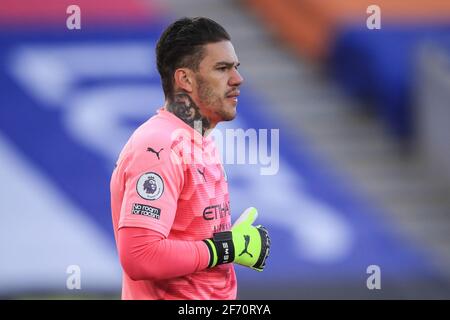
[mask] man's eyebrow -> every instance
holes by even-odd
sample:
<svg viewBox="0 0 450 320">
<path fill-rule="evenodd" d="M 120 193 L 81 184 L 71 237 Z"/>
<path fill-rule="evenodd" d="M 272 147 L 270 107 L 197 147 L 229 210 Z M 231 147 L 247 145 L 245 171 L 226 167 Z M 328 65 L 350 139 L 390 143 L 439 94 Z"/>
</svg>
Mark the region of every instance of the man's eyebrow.
<svg viewBox="0 0 450 320">
<path fill-rule="evenodd" d="M 215 64 L 215 67 L 222 66 L 226 66 L 227 68 L 231 68 L 235 66 L 238 67 L 240 64 L 240 62 L 235 62 L 237 63 L 233 62 L 221 61 Z"/>
</svg>

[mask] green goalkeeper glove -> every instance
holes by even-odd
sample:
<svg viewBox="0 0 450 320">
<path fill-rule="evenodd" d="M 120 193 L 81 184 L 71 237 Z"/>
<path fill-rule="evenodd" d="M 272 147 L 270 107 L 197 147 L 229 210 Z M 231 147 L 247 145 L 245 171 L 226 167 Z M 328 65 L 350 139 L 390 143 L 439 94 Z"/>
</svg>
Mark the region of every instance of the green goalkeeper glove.
<svg viewBox="0 0 450 320">
<path fill-rule="evenodd" d="M 210 254 L 210 261 L 208 267 L 213 267 L 221 264 L 234 262 L 238 264 L 253 268 L 258 271 L 264 271 L 265 263 L 270 251 L 270 239 L 267 231 L 262 225 L 254 226 L 252 224 L 256 219 L 258 214 L 256 208 L 250 207 L 241 215 L 233 225 L 231 231 L 214 233 L 213 238 L 204 240 L 208 247 Z"/>
</svg>

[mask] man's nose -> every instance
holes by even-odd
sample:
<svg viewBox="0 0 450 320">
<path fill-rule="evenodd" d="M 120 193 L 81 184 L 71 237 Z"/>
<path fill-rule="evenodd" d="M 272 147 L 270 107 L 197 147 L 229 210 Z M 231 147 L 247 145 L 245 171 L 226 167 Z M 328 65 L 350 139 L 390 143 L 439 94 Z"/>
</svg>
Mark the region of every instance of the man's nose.
<svg viewBox="0 0 450 320">
<path fill-rule="evenodd" d="M 238 71 L 239 70 L 233 69 L 233 71 L 231 77 L 229 81 L 230 86 L 237 86 L 241 85 L 244 80 L 243 78 Z"/>
</svg>

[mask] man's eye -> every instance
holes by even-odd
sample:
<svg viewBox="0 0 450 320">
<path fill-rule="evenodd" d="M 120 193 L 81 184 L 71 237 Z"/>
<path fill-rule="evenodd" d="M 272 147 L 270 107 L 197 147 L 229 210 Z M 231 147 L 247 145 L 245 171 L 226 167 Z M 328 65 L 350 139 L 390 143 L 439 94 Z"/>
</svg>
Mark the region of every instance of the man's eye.
<svg viewBox="0 0 450 320">
<path fill-rule="evenodd" d="M 218 71 L 226 71 L 227 67 L 220 67 L 216 69 L 220 70 Z"/>
</svg>

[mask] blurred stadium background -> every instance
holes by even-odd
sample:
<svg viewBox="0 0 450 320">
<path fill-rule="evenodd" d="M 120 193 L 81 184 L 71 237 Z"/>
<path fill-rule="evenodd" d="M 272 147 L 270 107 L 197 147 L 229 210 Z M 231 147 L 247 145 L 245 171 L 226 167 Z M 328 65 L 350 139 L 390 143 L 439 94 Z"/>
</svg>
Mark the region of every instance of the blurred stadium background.
<svg viewBox="0 0 450 320">
<path fill-rule="evenodd" d="M 240 61 L 245 82 L 235 122 L 220 125 L 219 129 L 234 128 L 280 129 L 280 171 L 274 176 L 260 176 L 258 165 L 225 165 L 229 178 L 233 217 L 252 204 L 260 210 L 260 222 L 270 229 L 273 246 L 266 271 L 259 273 L 238 267 L 239 299 L 416 299 L 450 299 L 450 65 L 450 2 L 443 0 L 342 0 L 176 0 L 164 1 L 124 0 L 75 1 L 57 0 L 0 1 L 0 297 L 6 299 L 119 299 L 122 275 L 115 248 L 109 206 L 109 178 L 118 153 L 134 128 L 144 121 L 164 102 L 154 61 L 154 44 L 165 26 L 180 16 L 207 16 L 221 23 L 230 33 Z M 81 30 L 66 29 L 66 7 L 76 3 L 81 9 Z M 366 8 L 374 3 L 381 8 L 381 30 L 368 30 Z M 366 285 L 368 265 L 379 265 L 381 272 L 381 290 L 369 290 Z M 66 289 L 69 265 L 81 267 L 81 290 Z"/>
</svg>

